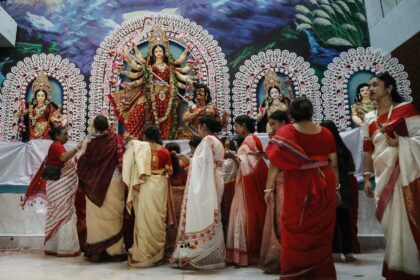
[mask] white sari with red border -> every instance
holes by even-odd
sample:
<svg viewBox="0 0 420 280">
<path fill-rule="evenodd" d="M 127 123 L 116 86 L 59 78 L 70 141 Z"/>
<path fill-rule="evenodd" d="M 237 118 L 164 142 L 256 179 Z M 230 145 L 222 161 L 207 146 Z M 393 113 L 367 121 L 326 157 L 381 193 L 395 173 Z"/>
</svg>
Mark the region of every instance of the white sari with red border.
<svg viewBox="0 0 420 280">
<path fill-rule="evenodd" d="M 365 122 L 365 128 L 364 151 L 373 151 L 372 156 L 376 182 L 375 197 L 377 204 L 376 215 L 383 227 L 386 241 L 386 247 L 383 271 L 383 276 L 388 279 L 420 279 L 420 206 L 420 115 L 411 103 L 401 103 L 394 107 L 390 116 L 386 113 L 377 118 L 376 112 L 371 112 L 366 115 Z M 398 136 L 400 145 L 391 148 L 386 142 L 386 134 L 381 132 L 377 123 L 389 122 L 388 127 L 401 123 L 399 131 L 407 131 L 404 136 Z"/>
</svg>

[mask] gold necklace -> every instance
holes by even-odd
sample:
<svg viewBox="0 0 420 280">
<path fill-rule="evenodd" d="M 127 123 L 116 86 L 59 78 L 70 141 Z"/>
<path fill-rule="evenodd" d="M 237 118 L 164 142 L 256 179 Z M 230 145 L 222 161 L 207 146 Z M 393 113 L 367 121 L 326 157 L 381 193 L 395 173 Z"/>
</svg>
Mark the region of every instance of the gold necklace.
<svg viewBox="0 0 420 280">
<path fill-rule="evenodd" d="M 39 117 L 41 117 L 44 112 L 45 112 L 46 107 L 45 103 L 43 106 L 36 106 L 38 107 L 34 108 L 35 112 L 35 114 L 33 114 L 33 111 L 30 112 L 31 116 L 32 125 L 35 125 Z"/>
<path fill-rule="evenodd" d="M 156 67 L 160 70 L 159 71 L 163 72 L 165 70 L 166 66 L 166 64 L 164 63 L 155 63 Z"/>
</svg>

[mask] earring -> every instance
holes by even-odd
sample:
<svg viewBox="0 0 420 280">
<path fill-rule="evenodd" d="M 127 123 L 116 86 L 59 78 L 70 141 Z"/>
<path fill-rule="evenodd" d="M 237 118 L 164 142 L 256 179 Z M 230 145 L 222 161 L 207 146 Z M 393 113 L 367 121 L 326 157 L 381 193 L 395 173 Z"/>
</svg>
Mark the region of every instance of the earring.
<svg viewBox="0 0 420 280">
<path fill-rule="evenodd" d="M 34 105 L 36 106 L 38 102 L 37 102 L 36 98 L 33 102 Z"/>
</svg>

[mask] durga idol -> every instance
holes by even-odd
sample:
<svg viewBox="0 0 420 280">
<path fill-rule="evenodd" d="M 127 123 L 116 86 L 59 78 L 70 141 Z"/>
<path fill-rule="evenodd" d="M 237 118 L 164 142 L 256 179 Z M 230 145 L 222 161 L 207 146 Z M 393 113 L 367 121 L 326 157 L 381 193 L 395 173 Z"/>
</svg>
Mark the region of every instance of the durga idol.
<svg viewBox="0 0 420 280">
<path fill-rule="evenodd" d="M 125 138 L 143 139 L 145 127 L 151 124 L 159 126 L 161 133 L 162 139 L 173 139 L 176 134 L 178 126 L 178 110 L 180 101 L 178 99 L 179 89 L 184 88 L 192 83 L 198 76 L 195 77 L 187 75 L 192 69 L 191 63 L 182 66 L 187 57 L 189 50 L 189 44 L 178 59 L 174 60 L 170 53 L 169 42 L 165 33 L 161 27 L 155 27 L 148 42 L 148 48 L 147 57 L 144 58 L 134 42 L 130 45 L 134 52 L 132 55 L 128 48 L 125 48 L 122 55 L 124 60 L 130 67 L 131 71 L 122 70 L 120 74 L 131 79 L 131 82 L 120 84 L 124 89 L 110 94 L 110 101 L 119 120 L 125 127 Z"/>
</svg>

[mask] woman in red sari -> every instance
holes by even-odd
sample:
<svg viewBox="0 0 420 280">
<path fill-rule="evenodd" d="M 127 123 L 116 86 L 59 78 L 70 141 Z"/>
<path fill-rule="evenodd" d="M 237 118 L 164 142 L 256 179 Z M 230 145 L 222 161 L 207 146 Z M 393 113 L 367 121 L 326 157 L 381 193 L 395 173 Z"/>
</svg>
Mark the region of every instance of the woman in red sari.
<svg viewBox="0 0 420 280">
<path fill-rule="evenodd" d="M 284 172 L 284 196 L 281 219 L 281 279 L 336 279 L 336 274 L 334 266 L 331 246 L 333 238 L 336 210 L 336 199 L 340 193 L 336 194 L 338 174 L 335 139 L 329 131 L 312 122 L 313 106 L 307 98 L 298 98 L 291 103 L 290 114 L 295 123 L 286 125 L 279 129 L 268 145 L 266 151 L 271 165 Z M 266 186 L 267 201 L 272 200 L 272 191 L 274 186 Z"/>
<path fill-rule="evenodd" d="M 240 164 L 236 178 L 235 191 L 231 206 L 227 239 L 227 249 L 226 262 L 234 264 L 238 266 L 245 266 L 257 264 L 259 260 L 260 249 L 265 217 L 266 207 L 264 199 L 264 189 L 267 177 L 267 167 L 263 158 L 259 156 L 263 151 L 263 145 L 257 136 L 252 134 L 255 130 L 255 120 L 246 115 L 236 117 L 234 127 L 236 135 L 237 134 L 245 139 L 239 148 L 237 155 L 235 156 Z M 231 152 L 226 154 L 234 156 Z"/>
</svg>

